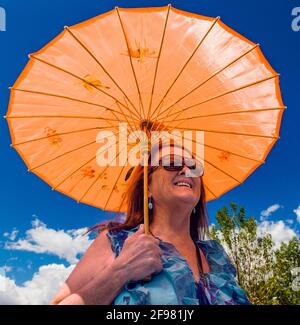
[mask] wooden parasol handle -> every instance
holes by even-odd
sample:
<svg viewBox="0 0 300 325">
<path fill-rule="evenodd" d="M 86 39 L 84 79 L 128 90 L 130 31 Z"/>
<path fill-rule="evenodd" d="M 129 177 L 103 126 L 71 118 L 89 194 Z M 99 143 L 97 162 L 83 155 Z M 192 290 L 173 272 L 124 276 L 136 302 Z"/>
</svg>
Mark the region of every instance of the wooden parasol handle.
<svg viewBox="0 0 300 325">
<path fill-rule="evenodd" d="M 143 171 L 144 183 L 143 181 L 144 186 L 143 190 L 144 200 L 144 233 L 146 234 L 150 234 L 149 227 L 149 222 L 148 203 L 148 164 L 149 152 L 148 137 L 147 140 L 147 144 L 144 149 L 142 155 L 143 153 Z M 146 277 L 143 280 L 148 282 L 151 281 L 152 277 L 151 275 Z M 144 130 L 146 133 L 146 128 Z"/>
<path fill-rule="evenodd" d="M 145 151 L 143 157 L 144 155 L 144 167 L 143 165 L 144 171 L 144 194 L 144 228 L 145 234 L 149 234 L 150 233 L 149 228 L 149 222 L 148 203 L 148 152 Z"/>
</svg>

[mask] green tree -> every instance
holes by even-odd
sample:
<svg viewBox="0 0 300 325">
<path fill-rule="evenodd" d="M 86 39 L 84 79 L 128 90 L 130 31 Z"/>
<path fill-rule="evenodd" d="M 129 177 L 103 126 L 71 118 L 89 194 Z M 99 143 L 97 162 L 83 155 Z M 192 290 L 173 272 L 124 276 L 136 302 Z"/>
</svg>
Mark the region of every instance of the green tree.
<svg viewBox="0 0 300 325">
<path fill-rule="evenodd" d="M 296 278 L 292 273 L 300 264 L 299 240 L 295 237 L 287 244 L 282 244 L 276 251 L 270 234 L 265 234 L 262 236 L 258 236 L 257 231 L 257 222 L 255 217 L 245 217 L 245 210 L 243 207 L 237 208 L 237 204 L 231 202 L 230 209 L 224 207 L 218 211 L 216 216 L 217 224 L 210 227 L 210 237 L 220 242 L 224 247 L 236 268 L 237 272 L 237 279 L 239 283 L 247 293 L 250 300 L 255 304 L 300 304 L 300 292 L 295 284 Z"/>
<path fill-rule="evenodd" d="M 296 288 L 295 282 L 297 281 L 296 275 L 293 275 L 293 271 L 300 266 L 299 240 L 296 239 L 298 238 L 294 238 L 287 243 L 282 243 L 279 249 L 275 253 L 274 277 L 270 280 L 271 284 L 274 288 L 274 300 L 279 304 L 300 304 L 300 287 Z M 300 275 L 300 271 L 298 274 Z"/>
</svg>

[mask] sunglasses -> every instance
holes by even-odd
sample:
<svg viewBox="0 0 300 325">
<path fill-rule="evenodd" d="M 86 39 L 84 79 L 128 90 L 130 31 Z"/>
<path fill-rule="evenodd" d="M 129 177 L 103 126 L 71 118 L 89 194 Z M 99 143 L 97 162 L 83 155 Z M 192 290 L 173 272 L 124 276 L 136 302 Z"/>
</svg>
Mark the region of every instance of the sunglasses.
<svg viewBox="0 0 300 325">
<path fill-rule="evenodd" d="M 153 171 L 160 166 L 164 168 L 165 170 L 170 171 L 174 171 L 178 172 L 180 171 L 186 166 L 189 168 L 189 172 L 187 172 L 186 176 L 195 177 L 203 176 L 204 172 L 204 170 L 203 166 L 198 160 L 191 158 L 181 156 L 177 155 L 167 155 L 163 157 L 158 161 L 158 166 L 154 166 L 152 167 L 152 171 Z"/>
</svg>

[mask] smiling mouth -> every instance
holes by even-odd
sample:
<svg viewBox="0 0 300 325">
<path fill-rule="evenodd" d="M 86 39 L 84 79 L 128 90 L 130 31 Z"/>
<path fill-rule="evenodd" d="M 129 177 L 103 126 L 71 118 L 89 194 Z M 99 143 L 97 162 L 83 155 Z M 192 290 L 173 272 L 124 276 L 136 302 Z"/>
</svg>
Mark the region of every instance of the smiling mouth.
<svg viewBox="0 0 300 325">
<path fill-rule="evenodd" d="M 192 185 L 191 184 L 187 182 L 179 181 L 180 182 L 176 182 L 175 185 L 176 186 L 183 187 L 187 187 L 191 189 L 192 187 Z"/>
</svg>

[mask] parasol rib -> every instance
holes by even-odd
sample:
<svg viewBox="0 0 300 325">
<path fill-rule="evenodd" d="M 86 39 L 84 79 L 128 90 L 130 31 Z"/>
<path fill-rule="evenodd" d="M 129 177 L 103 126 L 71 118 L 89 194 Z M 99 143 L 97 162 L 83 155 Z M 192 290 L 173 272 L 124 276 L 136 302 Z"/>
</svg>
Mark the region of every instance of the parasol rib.
<svg viewBox="0 0 300 325">
<path fill-rule="evenodd" d="M 27 90 L 18 88 L 11 88 L 12 91 L 18 91 L 28 93 L 36 94 L 40 95 L 53 97 L 57 98 L 64 99 L 81 103 L 94 106 L 100 107 L 113 112 L 129 117 L 130 116 L 121 113 L 106 106 L 95 103 L 90 102 L 78 99 L 71 97 L 55 94 L 43 92 L 35 91 L 31 90 Z M 133 119 L 133 120 L 137 121 L 139 119 Z"/>
<path fill-rule="evenodd" d="M 273 136 L 261 135 L 255 134 L 241 133 L 237 132 L 221 131 L 215 130 L 203 129 L 199 130 L 201 129 L 182 128 L 176 126 L 177 129 L 185 130 L 198 131 L 203 131 L 213 133 L 229 134 L 236 135 L 248 136 L 257 137 L 267 138 L 274 139 L 279 139 L 279 137 L 277 136 Z"/>
<path fill-rule="evenodd" d="M 78 116 L 73 116 L 55 115 L 32 115 L 30 116 L 6 116 L 6 119 L 13 119 L 38 118 L 69 118 L 88 119 L 96 119 L 108 121 L 123 122 L 127 122 L 122 120 L 117 119 L 105 118 L 100 117 Z"/>
<path fill-rule="evenodd" d="M 88 146 L 97 142 L 95 141 L 91 142 L 90 142 L 84 145 L 71 150 L 64 153 L 49 160 L 39 165 L 32 168 L 29 168 L 28 171 L 31 172 L 47 164 L 56 160 L 57 159 L 61 158 L 61 157 L 76 151 Z"/>
<path fill-rule="evenodd" d="M 105 210 L 109 201 L 110 200 L 115 187 L 117 183 L 120 178 L 122 173 L 124 170 L 126 166 L 122 166 L 121 170 L 114 184 L 107 200 L 106 201 L 105 205 L 103 209 Z M 128 160 L 127 158 L 127 160 L 126 163 Z"/>
<path fill-rule="evenodd" d="M 254 161 L 258 163 L 264 164 L 266 162 L 264 161 L 259 160 L 249 157 L 239 154 L 236 153 L 229 150 L 224 149 L 209 145 L 208 145 L 204 143 L 199 142 L 193 139 L 191 141 L 196 144 L 199 144 L 204 146 L 210 148 L 217 150 L 221 152 L 223 152 L 225 151 L 233 155 L 250 160 Z M 173 136 L 176 136 L 177 138 L 181 137 L 175 134 L 177 133 L 174 133 Z M 172 130 L 168 132 L 171 132 L 175 129 Z M 184 128 L 183 130 L 185 130 Z"/>
<path fill-rule="evenodd" d="M 205 183 L 204 186 L 216 199 L 217 197 L 212 191 Z"/>
<path fill-rule="evenodd" d="M 150 101 L 148 110 L 147 119 L 147 130 L 148 128 L 148 123 L 150 119 L 150 116 L 152 116 L 151 112 L 152 106 L 153 96 L 156 83 L 156 79 L 158 70 L 159 63 L 161 56 L 164 40 L 169 17 L 171 5 L 168 5 L 168 8 L 165 23 L 162 37 L 160 47 L 156 64 L 155 72 L 153 82 L 151 93 Z"/>
<path fill-rule="evenodd" d="M 11 146 L 13 147 L 22 145 L 30 143 L 37 141 L 48 139 L 52 137 L 54 137 L 59 136 L 72 134 L 79 133 L 87 131 L 102 129 L 108 130 L 110 128 L 108 127 L 92 127 L 94 128 L 89 128 L 77 130 L 70 131 L 68 132 L 56 133 L 52 135 L 50 135 L 43 137 L 37 138 L 22 142 L 13 144 Z M 114 128 L 116 128 L 115 126 Z"/>
<path fill-rule="evenodd" d="M 177 100 L 176 102 L 169 106 L 169 107 L 165 109 L 168 110 L 168 114 L 171 110 L 171 108 L 173 109 L 175 105 L 179 103 L 180 101 L 188 96 L 195 91 L 201 87 L 214 77 L 223 71 L 230 66 L 238 61 L 251 52 L 256 49 L 259 45 L 260 44 L 256 44 L 244 53 L 226 65 L 222 68 L 213 73 L 212 75 L 198 85 L 190 91 Z"/>
<path fill-rule="evenodd" d="M 59 183 L 54 187 L 53 186 L 53 190 L 57 189 L 58 187 L 71 177 L 77 172 L 85 166 L 95 159 L 96 159 L 99 154 L 104 152 L 105 151 L 98 152 L 98 150 L 96 155 L 95 155 L 85 163 L 78 168 L 70 174 L 67 176 Z M 104 149 L 106 149 L 106 150 L 112 147 L 114 145 L 119 143 L 117 142 L 115 143 L 114 143 L 109 147 Z"/>
<path fill-rule="evenodd" d="M 203 143 L 197 141 L 193 139 L 191 141 L 196 144 L 199 144 L 209 148 L 214 149 L 221 152 L 226 152 L 238 157 L 240 157 L 249 160 L 254 161 L 258 163 L 264 164 L 266 162 L 264 161 L 259 160 L 249 157 L 233 152 L 229 150 L 220 148 Z M 174 136 L 177 136 L 179 138 L 175 133 Z"/>
<path fill-rule="evenodd" d="M 128 121 L 127 116 L 126 118 L 124 114 L 124 118 L 125 117 L 127 123 L 129 126 L 133 134 L 135 132 L 132 127 L 132 124 Z M 123 111 L 120 105 L 118 104 L 120 103 L 116 103 L 116 104 L 119 108 L 122 113 L 123 113 Z M 134 124 L 136 123 L 132 122 L 134 126 L 136 125 Z"/>
<path fill-rule="evenodd" d="M 279 74 L 275 74 L 273 75 L 254 82 L 250 83 L 234 89 L 212 97 L 205 100 L 199 103 L 192 105 L 188 107 L 184 108 L 181 109 L 180 114 L 190 109 L 208 102 L 212 100 L 217 99 L 224 96 L 235 92 L 241 90 L 255 85 L 275 78 L 279 77 Z M 175 113 L 169 114 L 169 117 L 175 115 L 179 113 L 177 112 L 173 112 Z M 167 111 L 165 110 L 160 114 L 163 114 Z"/>
<path fill-rule="evenodd" d="M 134 78 L 136 85 L 138 91 L 140 104 L 142 108 L 144 117 L 145 119 L 145 115 L 143 103 L 139 86 L 136 75 L 132 60 L 131 53 L 129 45 L 129 43 L 125 30 L 121 17 L 119 11 L 118 7 L 115 7 L 116 10 L 122 30 L 125 40 L 128 52 L 130 63 Z M 140 111 L 140 115 L 142 115 L 141 113 Z"/>
<path fill-rule="evenodd" d="M 81 146 L 66 152 L 47 161 L 39 165 L 29 169 L 28 171 L 32 171 L 45 165 L 49 163 L 66 155 L 74 152 L 90 145 L 96 143 L 96 139 L 95 141 L 87 143 L 87 144 Z M 106 137 L 108 138 L 111 136 Z M 115 133 L 118 134 L 118 133 L 119 132 Z M 116 134 L 111 135 L 112 136 Z"/>
<path fill-rule="evenodd" d="M 121 202 L 117 210 L 117 212 L 120 212 L 121 210 L 121 208 L 123 204 L 126 197 L 125 192 L 121 200 Z"/>
<path fill-rule="evenodd" d="M 164 123 L 169 123 L 177 121 L 184 121 L 192 119 L 204 118 L 208 117 L 219 116 L 235 114 L 247 113 L 258 112 L 276 110 L 284 110 L 286 109 L 286 105 L 282 107 L 267 108 L 259 109 L 244 110 L 238 111 L 231 111 L 219 113 L 203 115 L 199 115 L 187 117 L 179 119 L 168 120 L 164 120 Z"/>
<path fill-rule="evenodd" d="M 130 123 L 129 124 L 127 118 L 124 114 L 122 110 L 122 115 L 125 117 L 126 121 L 120 120 L 116 115 L 114 112 L 117 112 L 119 115 L 120 113 L 109 108 L 105 108 L 115 117 L 115 120 L 107 118 L 103 118 L 97 117 L 98 118 L 93 117 L 93 119 L 102 119 L 109 123 L 113 129 L 114 127 L 108 120 L 117 122 L 118 121 L 119 123 L 124 122 L 128 123 L 132 132 L 134 132 Z M 75 116 L 55 116 L 53 117 L 65 118 L 79 118 L 90 119 L 90 117 L 86 116 L 81 117 Z M 9 117 L 5 117 L 8 118 L 21 118 L 20 116 L 11 116 Z M 53 116 L 39 116 L 40 118 L 51 117 Z M 30 116 L 30 118 L 34 118 L 37 116 Z M 22 118 L 25 118 L 29 116 L 27 116 L 23 116 Z M 116 102 L 117 104 L 118 106 L 118 102 Z M 118 107 L 120 108 L 119 105 Z M 57 97 L 56 95 L 55 97 Z"/>
<path fill-rule="evenodd" d="M 66 26 L 65 28 L 69 33 L 85 50 L 95 61 L 109 77 L 120 91 L 121 91 L 131 105 L 133 107 L 137 114 L 139 114 L 135 106 L 131 101 L 125 92 L 121 87 L 115 80 L 108 71 L 101 63 L 88 47 L 71 31 L 69 27 Z M 132 113 L 131 110 L 130 111 L 128 107 L 128 111 Z"/>
<path fill-rule="evenodd" d="M 167 90 L 167 91 L 157 106 L 154 110 L 151 116 L 152 117 L 157 110 L 159 108 L 163 101 L 169 93 L 172 88 L 188 64 L 194 56 L 197 51 L 213 28 L 220 19 L 220 17 L 217 17 L 207 31 L 204 36 L 200 41 L 182 68 L 179 73 L 174 80 Z"/>
<path fill-rule="evenodd" d="M 237 182 L 237 183 L 242 184 L 242 181 L 241 181 L 237 179 L 232 175 L 226 172 L 212 163 L 206 159 L 202 158 L 204 162 L 209 164 L 210 165 L 214 168 L 218 170 L 222 173 L 229 177 Z"/>
<path fill-rule="evenodd" d="M 96 178 L 90 185 L 78 201 L 79 202 L 81 202 L 87 194 L 96 183 L 106 171 L 108 169 L 109 165 L 105 167 L 105 168 Z M 124 147 L 121 152 L 119 152 L 118 153 L 116 157 L 117 159 L 122 151 L 123 152 L 125 149 Z M 112 159 L 111 163 L 113 161 Z M 96 159 L 96 156 L 95 157 Z"/>
<path fill-rule="evenodd" d="M 115 101 L 118 102 L 128 110 L 128 108 L 115 97 L 96 86 L 92 83 L 80 77 L 73 73 L 62 68 L 44 60 L 35 56 L 31 54 L 30 57 L 31 58 L 42 63 L 47 65 L 53 68 L 63 72 L 77 79 L 82 81 L 82 82 L 87 84 L 97 90 L 109 97 Z"/>
</svg>

